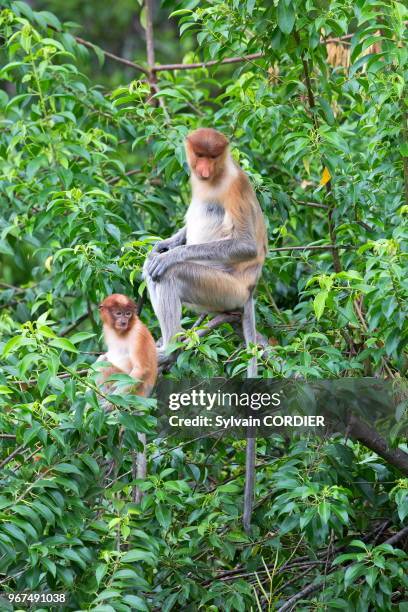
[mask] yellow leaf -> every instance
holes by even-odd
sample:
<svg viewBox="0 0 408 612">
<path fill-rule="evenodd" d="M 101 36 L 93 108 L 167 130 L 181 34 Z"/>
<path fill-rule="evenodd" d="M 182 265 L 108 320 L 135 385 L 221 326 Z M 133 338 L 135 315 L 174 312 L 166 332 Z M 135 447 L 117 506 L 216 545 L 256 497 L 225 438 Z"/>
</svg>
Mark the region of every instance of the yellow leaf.
<svg viewBox="0 0 408 612">
<path fill-rule="evenodd" d="M 324 168 L 320 182 L 320 185 L 323 186 L 329 182 L 332 177 L 327 167 L 324 167 Z"/>
<path fill-rule="evenodd" d="M 302 159 L 304 167 L 308 175 L 310 175 L 310 159 L 305 157 L 305 158 Z"/>
<path fill-rule="evenodd" d="M 54 257 L 50 256 L 45 260 L 45 267 L 48 272 L 51 272 L 51 266 L 53 258 Z"/>
</svg>

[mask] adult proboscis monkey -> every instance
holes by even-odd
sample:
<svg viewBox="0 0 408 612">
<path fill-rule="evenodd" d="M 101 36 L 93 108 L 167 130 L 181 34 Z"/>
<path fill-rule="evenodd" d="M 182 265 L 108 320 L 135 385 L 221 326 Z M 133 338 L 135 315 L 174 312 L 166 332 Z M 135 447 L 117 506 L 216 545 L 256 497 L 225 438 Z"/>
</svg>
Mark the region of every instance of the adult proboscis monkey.
<svg viewBox="0 0 408 612">
<path fill-rule="evenodd" d="M 145 263 L 144 274 L 152 304 L 160 324 L 163 340 L 158 361 L 166 354 L 167 347 L 173 336 L 181 331 L 181 304 L 206 312 L 242 311 L 243 330 L 246 344 L 256 343 L 256 333 L 253 295 L 267 251 L 267 236 L 263 214 L 247 175 L 231 157 L 226 136 L 213 129 L 201 128 L 189 134 L 186 139 L 186 154 L 191 173 L 192 199 L 186 215 L 186 225 L 171 237 L 155 245 Z M 249 531 L 253 501 L 256 440 L 250 437 L 247 441 L 246 476 L 243 520 L 245 529 Z M 247 377 L 255 377 L 257 373 L 256 357 L 250 359 Z"/>
</svg>

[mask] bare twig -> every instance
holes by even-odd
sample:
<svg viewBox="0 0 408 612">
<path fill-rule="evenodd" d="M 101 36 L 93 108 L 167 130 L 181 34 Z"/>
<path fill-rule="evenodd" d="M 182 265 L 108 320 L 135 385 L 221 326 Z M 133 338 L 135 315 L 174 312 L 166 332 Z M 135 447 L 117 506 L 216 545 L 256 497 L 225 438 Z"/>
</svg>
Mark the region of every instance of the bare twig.
<svg viewBox="0 0 408 612">
<path fill-rule="evenodd" d="M 343 249 L 352 249 L 357 247 L 353 245 L 306 245 L 302 246 L 282 247 L 270 248 L 268 252 L 276 252 L 298 250 L 324 250 Z"/>
<path fill-rule="evenodd" d="M 319 581 L 308 585 L 293 596 L 280 607 L 277 612 L 287 612 L 292 609 L 298 601 L 305 599 L 311 594 L 321 590 L 325 585 L 325 583 L 320 576 Z M 395 534 L 387 539 L 384 543 L 393 546 L 408 536 L 408 525 Z M 334 572 L 339 567 L 331 565 L 328 573 Z"/>
<path fill-rule="evenodd" d="M 26 289 L 9 284 L 4 282 L 0 282 L 0 287 L 3 287 L 7 289 L 11 289 L 15 291 L 17 293 L 23 293 L 27 291 L 27 289 Z"/>
<path fill-rule="evenodd" d="M 89 316 L 87 311 L 87 313 L 86 313 L 82 315 L 75 321 L 59 334 L 62 337 L 67 335 L 74 329 Z"/>
<path fill-rule="evenodd" d="M 11 461 L 12 461 L 14 457 L 18 454 L 24 449 L 24 445 L 20 445 L 1 462 L 0 463 L 0 469 L 1 469 Z"/>
<path fill-rule="evenodd" d="M 201 62 L 187 64 L 181 63 L 156 65 L 153 69 L 156 73 L 160 71 L 185 70 L 204 68 L 220 64 L 230 64 L 243 62 L 258 59 L 264 56 L 263 52 L 256 53 L 240 56 L 225 58 L 221 60 L 213 60 Z"/>
<path fill-rule="evenodd" d="M 131 68 L 133 68 L 148 75 L 148 70 L 141 65 L 127 59 L 123 58 L 103 49 L 96 45 L 80 37 L 74 36 L 75 40 L 80 44 L 88 48 L 95 49 L 93 48 L 98 47 L 105 56 L 119 63 L 121 63 Z"/>
<path fill-rule="evenodd" d="M 327 205 L 319 203 L 311 202 L 307 202 L 295 200 L 294 198 L 291 198 L 294 203 L 294 204 L 298 205 L 311 207 L 315 208 L 326 209 L 326 211 L 329 207 Z"/>
<path fill-rule="evenodd" d="M 120 181 L 123 177 L 128 177 L 137 174 L 139 174 L 143 171 L 140 169 L 132 169 L 128 171 L 126 171 L 123 175 L 117 176 L 115 176 L 107 180 L 107 184 L 113 185 Z"/>
</svg>

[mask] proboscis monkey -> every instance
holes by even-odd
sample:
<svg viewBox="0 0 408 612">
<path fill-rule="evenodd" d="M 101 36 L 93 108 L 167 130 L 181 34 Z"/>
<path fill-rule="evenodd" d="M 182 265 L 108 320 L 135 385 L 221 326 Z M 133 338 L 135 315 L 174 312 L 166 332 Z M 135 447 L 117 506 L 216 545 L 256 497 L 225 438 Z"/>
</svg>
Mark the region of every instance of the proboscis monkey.
<svg viewBox="0 0 408 612">
<path fill-rule="evenodd" d="M 191 173 L 192 199 L 186 215 L 186 225 L 171 237 L 156 244 L 145 263 L 144 274 L 152 304 L 160 324 L 163 340 L 159 361 L 164 357 L 168 345 L 173 336 L 181 330 L 181 311 L 182 303 L 204 312 L 242 311 L 243 329 L 246 345 L 256 342 L 255 317 L 253 295 L 267 251 L 267 236 L 263 214 L 248 177 L 232 158 L 229 151 L 227 138 L 218 131 L 208 128 L 201 128 L 189 134 L 186 139 L 186 154 Z M 253 503 L 255 452 L 256 440 L 252 438 L 247 440 L 246 481 L 244 499 L 244 528 L 249 531 Z M 256 358 L 251 358 L 248 369 L 248 377 L 255 377 L 257 373 Z"/>
<path fill-rule="evenodd" d="M 115 374 L 125 373 L 136 380 L 134 388 L 129 387 L 119 392 L 137 394 L 141 396 L 149 396 L 154 386 L 157 376 L 157 354 L 155 342 L 147 327 L 142 323 L 136 313 L 136 305 L 133 300 L 122 294 L 113 294 L 103 300 L 99 307 L 103 326 L 104 339 L 108 349 L 106 353 L 100 356 L 97 361 L 109 362 L 110 365 L 100 369 L 98 384 L 103 392 L 111 392 L 115 390 L 115 383 L 106 379 Z M 136 464 L 136 477 L 142 479 L 146 477 L 146 456 L 145 451 L 137 453 Z M 146 443 L 146 435 L 139 432 L 138 436 L 144 447 Z M 136 488 L 135 501 L 140 502 L 142 494 L 140 490 Z"/>
</svg>

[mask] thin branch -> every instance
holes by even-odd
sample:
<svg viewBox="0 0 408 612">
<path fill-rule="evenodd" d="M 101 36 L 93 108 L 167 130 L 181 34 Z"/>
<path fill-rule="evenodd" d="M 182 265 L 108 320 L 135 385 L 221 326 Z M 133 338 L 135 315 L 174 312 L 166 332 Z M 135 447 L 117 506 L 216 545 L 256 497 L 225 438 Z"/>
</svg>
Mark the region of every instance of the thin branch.
<svg viewBox="0 0 408 612">
<path fill-rule="evenodd" d="M 285 612 L 291 610 L 292 608 L 299 600 L 304 599 L 309 595 L 310 595 L 316 591 L 320 590 L 324 587 L 324 582 L 320 582 L 314 583 L 308 585 L 292 597 L 284 604 L 278 609 L 278 612 Z M 322 578 L 319 579 L 322 580 Z"/>
<path fill-rule="evenodd" d="M 115 176 L 107 180 L 107 184 L 113 185 L 120 181 L 123 177 L 128 177 L 137 174 L 139 174 L 143 171 L 140 169 L 132 169 L 119 176 Z"/>
<path fill-rule="evenodd" d="M 277 612 L 287 612 L 292 609 L 297 602 L 304 599 L 308 596 L 315 592 L 323 589 L 326 583 L 321 576 L 319 582 L 310 584 L 302 589 L 288 600 L 279 608 Z M 408 525 L 386 540 L 385 540 L 384 544 L 389 544 L 393 546 L 408 536 Z M 330 565 L 329 573 L 333 572 L 337 569 L 341 569 L 336 566 Z"/>
<path fill-rule="evenodd" d="M 16 448 L 15 448 L 13 452 L 6 457 L 1 463 L 0 461 L 0 469 L 1 469 L 11 461 L 12 461 L 12 459 L 24 449 L 24 445 L 21 445 Z"/>
<path fill-rule="evenodd" d="M 182 63 L 154 65 L 153 70 L 155 73 L 168 70 L 170 71 L 175 70 L 186 70 L 204 68 L 216 65 L 225 64 L 230 64 L 237 63 L 254 60 L 263 57 L 265 53 L 259 52 L 256 53 L 240 56 L 226 58 L 219 60 L 213 60 L 201 62 L 186 64 Z"/>
<path fill-rule="evenodd" d="M 329 208 L 327 205 L 319 203 L 309 202 L 305 202 L 296 200 L 292 198 L 291 198 L 294 203 L 294 204 L 298 205 L 311 207 L 323 209 L 327 210 Z"/>
<path fill-rule="evenodd" d="M 4 282 L 0 282 L 0 287 L 3 287 L 7 289 L 11 289 L 15 291 L 17 293 L 23 293 L 27 291 L 27 289 L 26 289 L 9 284 Z"/>
<path fill-rule="evenodd" d="M 32 378 L 27 381 L 19 380 L 14 381 L 15 384 L 30 386 L 32 386 L 38 383 L 38 378 Z M 56 377 L 60 379 L 66 379 L 71 377 L 73 375 L 69 372 L 64 372 L 66 373 L 57 374 Z M 85 369 L 78 370 L 74 373 L 79 376 L 86 376 L 90 368 L 83 368 Z"/>
<path fill-rule="evenodd" d="M 88 312 L 82 315 L 75 321 L 64 330 L 60 332 L 60 336 L 62 337 L 67 335 L 74 329 L 79 325 L 86 319 L 87 319 L 89 315 Z"/>
<path fill-rule="evenodd" d="M 354 34 L 347 34 L 340 37 L 330 38 L 321 40 L 322 45 L 323 44 L 336 43 L 347 44 L 352 44 L 347 42 L 345 42 L 352 38 Z"/>
<path fill-rule="evenodd" d="M 152 56 L 150 55 L 152 48 L 147 49 L 149 70 L 137 63 L 117 55 L 81 37 L 74 35 L 76 42 L 90 49 L 95 50 L 96 46 L 102 52 L 105 57 L 141 72 L 147 75 L 151 72 L 156 73 L 160 71 L 173 70 L 183 70 L 194 69 L 221 64 L 230 64 L 254 60 L 265 56 L 264 52 L 260 52 L 244 55 L 245 56 L 228 57 L 221 60 L 212 60 L 204 62 L 187 64 L 180 63 L 172 64 L 164 64 L 154 65 L 154 48 Z M 321 39 L 321 44 L 336 43 L 343 43 L 349 39 L 352 38 L 353 34 L 348 34 L 337 38 Z M 146 32 L 146 37 L 149 38 L 148 27 L 148 17 L 147 15 Z M 62 33 L 61 31 L 49 25 L 50 28 L 58 33 Z M 146 8 L 148 13 L 150 7 L 147 6 L 151 0 L 146 0 Z M 153 60 L 150 64 L 149 60 L 149 56 Z"/>
<path fill-rule="evenodd" d="M 80 37 L 74 36 L 75 40 L 80 44 L 86 47 L 94 50 L 95 47 L 98 47 L 105 56 L 117 62 L 125 65 L 131 68 L 133 68 L 147 75 L 149 74 L 149 71 L 141 65 L 129 60 L 116 55 Z"/>
<path fill-rule="evenodd" d="M 357 247 L 353 245 L 307 245 L 303 246 L 282 247 L 270 248 L 268 252 L 277 252 L 297 250 L 323 250 L 344 249 L 352 249 Z"/>
</svg>

